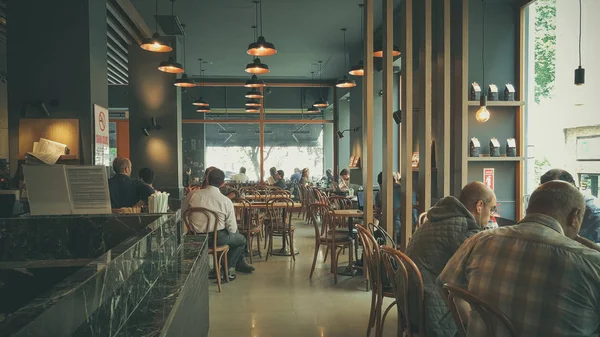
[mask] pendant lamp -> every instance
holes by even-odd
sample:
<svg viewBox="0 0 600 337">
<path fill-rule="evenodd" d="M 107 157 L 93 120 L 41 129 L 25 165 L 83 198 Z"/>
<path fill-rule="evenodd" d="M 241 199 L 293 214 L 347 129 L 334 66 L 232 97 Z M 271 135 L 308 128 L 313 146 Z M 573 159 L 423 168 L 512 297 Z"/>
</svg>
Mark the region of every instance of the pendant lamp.
<svg viewBox="0 0 600 337">
<path fill-rule="evenodd" d="M 161 62 L 158 68 L 161 71 L 167 73 L 171 73 L 175 74 L 184 73 L 184 71 L 183 66 L 179 63 L 175 61 L 173 57 L 168 57 L 170 58 L 166 61 Z"/>
<path fill-rule="evenodd" d="M 195 86 L 195 82 L 190 78 L 188 78 L 187 74 L 183 73 L 182 77 L 178 79 L 175 80 L 174 85 L 180 87 L 186 88 L 193 87 Z M 184 28 L 183 36 L 183 47 L 184 68 L 186 64 L 186 36 L 185 29 Z M 185 28 L 185 25 L 182 25 L 182 27 Z"/>
<path fill-rule="evenodd" d="M 205 101 L 201 95 L 199 98 L 192 103 L 195 106 L 205 107 L 209 107 L 210 106 L 208 102 L 206 100 Z M 204 71 L 202 68 L 202 59 L 199 59 L 200 65 L 200 71 L 201 83 L 202 89 L 204 86 Z"/>
<path fill-rule="evenodd" d="M 266 86 L 265 82 L 261 80 L 254 74 L 255 75 L 252 75 L 251 79 L 246 81 L 244 86 L 248 88 L 255 88 L 264 87 Z"/>
<path fill-rule="evenodd" d="M 355 81 L 348 78 L 346 74 L 342 79 L 338 80 L 336 84 L 336 87 L 341 88 L 351 88 L 356 86 L 356 82 Z M 346 60 L 347 57 L 346 52 L 346 28 L 342 28 L 343 33 L 344 47 L 344 69 L 347 69 L 347 65 Z"/>
<path fill-rule="evenodd" d="M 273 43 L 267 42 L 263 34 L 262 8 L 262 0 L 255 0 L 254 2 L 256 6 L 256 20 L 258 24 L 258 17 L 259 5 L 260 7 L 260 35 L 256 41 L 252 43 L 248 46 L 247 54 L 254 56 L 270 56 L 276 54 L 277 52 Z"/>
<path fill-rule="evenodd" d="M 575 72 L 574 84 L 578 86 L 584 85 L 585 81 L 585 70 L 581 65 L 581 51 L 582 29 L 582 2 L 583 1 L 579 0 L 579 53 L 579 65 Z"/>
<path fill-rule="evenodd" d="M 251 89 L 253 90 L 246 92 L 245 96 L 246 98 L 257 99 L 261 99 L 263 98 L 263 94 L 259 90 L 255 89 Z"/>
<path fill-rule="evenodd" d="M 383 56 L 383 48 L 381 43 L 378 43 L 378 46 L 381 46 L 377 48 L 376 49 L 373 54 L 374 57 L 382 58 Z M 393 45 L 393 50 L 392 55 L 393 57 L 397 57 L 401 55 L 400 49 L 399 46 L 395 45 Z"/>
<path fill-rule="evenodd" d="M 158 0 L 155 0 L 155 32 L 151 38 L 145 38 L 140 46 L 143 49 L 152 52 L 170 52 L 174 49 L 162 40 L 158 31 L 157 14 L 158 16 Z"/>
<path fill-rule="evenodd" d="M 265 64 L 261 62 L 259 58 L 255 58 L 253 62 L 249 64 L 247 64 L 245 70 L 247 73 L 256 74 L 265 74 L 270 72 L 268 65 Z"/>
<path fill-rule="evenodd" d="M 480 99 L 480 107 L 476 113 L 475 117 L 478 122 L 483 123 L 488 121 L 490 117 L 490 113 L 487 109 L 487 94 L 485 78 L 485 35 L 486 29 L 485 24 L 486 20 L 486 7 L 485 0 L 482 0 L 482 54 L 482 73 L 483 77 L 482 88 Z"/>
<path fill-rule="evenodd" d="M 260 111 L 258 107 L 246 107 L 245 112 L 250 113 L 259 113 Z"/>
<path fill-rule="evenodd" d="M 199 107 L 196 111 L 200 113 L 209 113 L 211 112 L 211 108 L 208 106 L 201 106 L 203 107 Z"/>
<path fill-rule="evenodd" d="M 318 107 L 312 106 L 306 110 L 308 111 L 306 112 L 311 113 L 320 113 L 321 110 Z"/>
<path fill-rule="evenodd" d="M 364 63 L 362 59 L 357 63 L 359 64 L 354 65 L 349 72 L 350 75 L 357 76 L 364 76 Z M 364 19 L 363 12 L 364 4 L 360 4 L 357 6 L 359 6 L 361 14 L 361 25 L 360 23 L 361 29 L 360 31 L 361 35 L 361 49 L 364 48 L 364 34 L 363 27 Z"/>
<path fill-rule="evenodd" d="M 261 105 L 260 101 L 257 99 L 248 99 L 245 104 L 246 107 L 260 107 Z"/>
<path fill-rule="evenodd" d="M 325 100 L 324 100 L 322 94 L 321 96 L 318 100 L 313 103 L 313 107 L 321 108 L 325 108 L 329 106 L 328 102 Z M 322 69 L 322 61 L 319 61 L 319 91 L 321 91 L 321 87 L 322 83 L 321 79 Z"/>
</svg>

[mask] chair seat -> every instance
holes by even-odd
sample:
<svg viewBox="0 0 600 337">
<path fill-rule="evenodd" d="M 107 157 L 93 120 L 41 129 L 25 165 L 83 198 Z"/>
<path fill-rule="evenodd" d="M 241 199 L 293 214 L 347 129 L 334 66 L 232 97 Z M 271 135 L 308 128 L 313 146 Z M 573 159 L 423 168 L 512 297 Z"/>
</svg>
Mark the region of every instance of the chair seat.
<svg viewBox="0 0 600 337">
<path fill-rule="evenodd" d="M 273 231 L 276 235 L 277 234 L 283 232 L 288 232 L 288 231 L 287 227 L 286 229 L 282 231 L 281 228 L 277 228 L 273 229 Z M 289 231 L 295 231 L 296 228 L 293 226 L 292 225 Z"/>
<path fill-rule="evenodd" d="M 240 233 L 247 233 L 256 234 L 262 231 L 260 227 L 253 226 L 248 230 L 243 229 L 245 230 L 239 229 Z"/>
<path fill-rule="evenodd" d="M 220 252 L 229 251 L 229 247 L 228 245 L 225 245 L 221 246 L 217 246 L 216 249 L 212 248 L 209 248 L 208 251 L 209 254 L 215 252 Z"/>
<path fill-rule="evenodd" d="M 352 239 L 347 235 L 347 230 L 346 233 L 336 233 L 335 238 L 336 244 L 348 244 L 352 243 Z M 321 243 L 322 242 L 332 242 L 333 238 L 329 236 L 328 237 L 322 236 L 320 238 Z"/>
</svg>

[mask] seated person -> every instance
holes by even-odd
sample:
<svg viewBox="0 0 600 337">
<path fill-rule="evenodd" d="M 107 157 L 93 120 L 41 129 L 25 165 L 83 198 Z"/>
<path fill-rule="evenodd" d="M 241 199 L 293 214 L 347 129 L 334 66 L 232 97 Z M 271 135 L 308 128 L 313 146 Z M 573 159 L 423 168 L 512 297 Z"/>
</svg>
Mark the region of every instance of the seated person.
<svg viewBox="0 0 600 337">
<path fill-rule="evenodd" d="M 339 190 L 342 191 L 349 191 L 350 187 L 350 171 L 347 169 L 343 169 L 340 173 L 340 181 L 338 185 Z"/>
<path fill-rule="evenodd" d="M 425 311 L 426 333 L 427 337 L 453 337 L 457 331 L 453 318 L 435 281 L 446 265 L 448 261 L 465 240 L 482 230 L 487 224 L 496 207 L 496 198 L 494 192 L 487 186 L 479 182 L 473 182 L 466 185 L 462 190 L 458 199 L 452 196 L 444 197 L 427 212 L 427 221 L 415 231 L 406 249 L 406 253 L 417 265 L 422 275 L 425 295 L 424 307 Z M 415 316 L 409 319 L 414 326 L 419 323 Z M 411 305 L 416 305 L 416 297 L 409 296 Z"/>
<path fill-rule="evenodd" d="M 586 207 L 584 216 L 579 235 L 600 245 L 600 200 L 592 195 L 584 195 Z M 559 180 L 564 181 L 576 186 L 575 181 L 571 174 L 565 170 L 557 169 L 552 169 L 545 173 L 540 180 L 540 185 L 552 180 Z"/>
<path fill-rule="evenodd" d="M 382 201 L 383 186 L 383 182 L 382 171 L 378 175 L 377 180 L 380 190 L 376 195 L 375 204 L 375 213 L 379 218 L 383 210 Z M 398 176 L 394 174 L 393 176 L 394 180 L 393 187 L 393 211 L 401 207 L 401 188 Z M 395 233 L 400 233 L 401 217 L 400 212 L 395 212 L 394 217 L 394 229 Z M 398 236 L 394 240 L 400 241 Z"/>
<path fill-rule="evenodd" d="M 232 179 L 234 182 L 239 183 L 247 183 L 249 180 L 248 176 L 246 174 L 246 168 L 244 167 L 240 167 L 239 173 L 233 176 Z"/>
<path fill-rule="evenodd" d="M 247 240 L 238 230 L 234 208 L 232 201 L 219 191 L 219 187 L 223 185 L 224 181 L 224 172 L 217 168 L 211 168 L 205 177 L 207 184 L 207 188 L 195 190 L 186 196 L 182 204 L 181 211 L 183 215 L 188 209 L 196 207 L 203 207 L 214 211 L 218 214 L 217 233 L 217 245 L 229 245 L 228 264 L 230 268 L 229 273 L 230 280 L 235 279 L 234 270 L 245 273 L 249 273 L 253 272 L 255 268 L 247 263 L 243 253 L 247 250 Z M 205 215 L 196 215 L 192 214 L 190 218 L 191 223 L 187 224 L 191 230 L 196 233 L 207 233 L 208 227 Z M 212 240 L 209 240 L 209 244 L 212 245 Z M 220 276 L 224 279 L 224 274 Z"/>
<path fill-rule="evenodd" d="M 299 183 L 300 186 L 307 186 L 312 185 L 311 181 L 310 180 L 310 172 L 309 168 L 304 168 L 301 173 L 301 177 Z"/>
<path fill-rule="evenodd" d="M 146 184 L 139 180 L 130 179 L 131 171 L 131 163 L 129 159 L 122 157 L 116 157 L 113 162 L 113 169 L 116 174 L 108 180 L 109 190 L 111 201 L 111 207 L 115 209 L 126 207 L 140 207 L 147 203 L 149 196 L 155 193 L 154 189 Z"/>
<path fill-rule="evenodd" d="M 518 336 L 597 336 L 600 325 L 600 254 L 598 246 L 578 236 L 585 211 L 584 196 L 572 185 L 562 181 L 550 181 L 539 186 L 531 196 L 525 217 L 516 225 L 483 231 L 468 239 L 457 251 L 440 274 L 437 283 L 440 290 L 444 283 L 453 284 L 469 291 L 485 302 L 503 312 L 512 323 Z M 468 336 L 487 336 L 486 329 L 479 316 L 473 310 L 468 321 Z M 458 307 L 462 314 L 469 315 L 469 306 Z"/>
<path fill-rule="evenodd" d="M 299 168 L 295 168 L 294 171 L 294 175 L 293 173 L 290 177 L 290 181 L 293 183 L 298 183 L 300 181 L 301 175 L 301 170 Z"/>
<path fill-rule="evenodd" d="M 276 180 L 275 175 L 276 177 L 277 171 L 276 167 L 271 167 L 269 171 L 270 172 L 270 176 L 267 179 L 266 184 L 269 185 L 274 185 Z"/>
<path fill-rule="evenodd" d="M 274 185 L 279 187 L 283 189 L 287 189 L 287 185 L 284 178 L 284 171 L 282 170 L 278 170 L 275 177 L 275 183 Z"/>
<path fill-rule="evenodd" d="M 155 174 L 153 170 L 149 168 L 141 168 L 138 174 L 140 180 L 149 186 L 153 188 L 153 182 L 155 178 Z"/>
</svg>

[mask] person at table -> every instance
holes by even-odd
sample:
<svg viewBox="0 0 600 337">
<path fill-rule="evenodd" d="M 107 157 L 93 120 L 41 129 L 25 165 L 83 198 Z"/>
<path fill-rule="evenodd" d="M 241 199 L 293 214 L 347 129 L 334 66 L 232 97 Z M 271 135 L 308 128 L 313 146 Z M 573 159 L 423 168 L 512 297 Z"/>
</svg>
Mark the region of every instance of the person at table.
<svg viewBox="0 0 600 337">
<path fill-rule="evenodd" d="M 590 194 L 591 195 L 584 195 L 586 207 L 579 235 L 600 245 L 600 199 L 597 198 Z M 545 173 L 540 179 L 540 183 L 543 184 L 549 181 L 556 180 L 564 181 L 576 186 L 575 180 L 571 174 L 565 170 L 559 169 L 552 169 Z"/>
<path fill-rule="evenodd" d="M 138 176 L 140 180 L 141 181 L 154 189 L 153 184 L 153 183 L 155 179 L 155 175 L 154 171 L 150 168 L 143 168 L 139 170 Z"/>
<path fill-rule="evenodd" d="M 310 177 L 310 171 L 308 168 L 304 168 L 301 173 L 301 177 L 299 183 L 302 186 L 307 186 L 311 184 Z"/>
<path fill-rule="evenodd" d="M 240 167 L 239 173 L 233 176 L 232 179 L 234 182 L 239 183 L 247 183 L 249 180 L 248 176 L 246 174 L 246 168 L 244 167 Z"/>
<path fill-rule="evenodd" d="M 438 286 L 449 283 L 466 289 L 485 302 L 503 312 L 512 323 L 518 336 L 598 336 L 600 324 L 600 254 L 598 246 L 578 236 L 585 211 L 584 197 L 573 185 L 562 181 L 550 181 L 539 186 L 530 197 L 525 217 L 516 225 L 487 230 L 475 235 L 466 241 L 451 258 L 437 280 Z M 486 336 L 485 326 L 478 315 L 472 312 L 468 321 L 468 336 Z M 459 306 L 460 312 L 469 316 L 469 306 Z"/>
<path fill-rule="evenodd" d="M 294 172 L 290 177 L 290 181 L 293 183 L 297 183 L 300 181 L 301 177 L 301 170 L 298 168 L 294 168 Z"/>
<path fill-rule="evenodd" d="M 269 185 L 275 185 L 276 179 L 277 170 L 276 167 L 271 167 L 269 171 L 270 172 L 270 176 L 267 179 L 266 184 Z"/>
<path fill-rule="evenodd" d="M 129 159 L 122 157 L 116 157 L 113 162 L 113 169 L 116 174 L 108 180 L 109 192 L 111 200 L 111 207 L 115 209 L 126 207 L 140 207 L 148 202 L 148 197 L 155 193 L 154 189 L 141 181 L 136 179 L 131 179 L 131 163 Z"/>
<path fill-rule="evenodd" d="M 350 171 L 346 168 L 340 171 L 340 181 L 338 185 L 339 190 L 344 192 L 349 191 L 350 187 Z"/>
<path fill-rule="evenodd" d="M 392 173 L 393 181 L 393 211 L 401 207 L 401 188 L 399 175 Z M 379 187 L 379 191 L 376 195 L 375 206 L 375 213 L 378 218 L 383 210 L 382 201 L 382 193 L 384 193 L 383 185 L 382 171 L 378 175 L 377 180 Z M 401 224 L 401 215 L 399 211 L 394 214 L 394 229 L 395 233 L 399 233 Z M 397 237 L 395 239 L 399 242 L 401 238 Z"/>
<path fill-rule="evenodd" d="M 244 253 L 247 249 L 247 240 L 238 230 L 234 208 L 232 201 L 221 193 L 219 189 L 223 184 L 225 175 L 219 168 L 212 168 L 205 177 L 207 183 L 207 187 L 203 189 L 198 189 L 189 194 L 184 200 L 181 211 L 184 215 L 188 209 L 196 207 L 203 207 L 218 213 L 217 232 L 217 246 L 228 245 L 229 249 L 228 255 L 229 275 L 230 280 L 235 278 L 234 270 L 245 273 L 251 273 L 256 269 L 245 261 Z M 208 229 L 208 225 L 205 216 L 200 214 L 191 214 L 190 219 L 191 224 L 186 224 L 191 227 L 195 233 L 207 233 Z M 212 244 L 212 240 L 209 240 L 209 244 Z"/>
<path fill-rule="evenodd" d="M 427 221 L 415 231 L 406 249 L 406 253 L 417 265 L 422 275 L 425 295 L 424 307 L 425 311 L 426 333 L 427 337 L 453 337 L 457 331 L 457 327 L 441 293 L 436 284 L 436 280 L 446 265 L 448 261 L 465 240 L 479 232 L 485 227 L 496 209 L 496 196 L 490 188 L 479 182 L 473 182 L 464 186 L 458 199 L 452 196 L 444 197 L 427 212 Z M 414 296 L 409 296 L 411 306 L 416 307 L 418 299 Z M 416 316 L 411 316 L 410 320 L 414 328 L 418 322 Z"/>
<path fill-rule="evenodd" d="M 274 186 L 277 186 L 285 190 L 286 188 L 287 190 L 287 185 L 285 181 L 284 176 L 285 175 L 283 170 L 278 170 L 275 177 L 275 182 Z"/>
</svg>

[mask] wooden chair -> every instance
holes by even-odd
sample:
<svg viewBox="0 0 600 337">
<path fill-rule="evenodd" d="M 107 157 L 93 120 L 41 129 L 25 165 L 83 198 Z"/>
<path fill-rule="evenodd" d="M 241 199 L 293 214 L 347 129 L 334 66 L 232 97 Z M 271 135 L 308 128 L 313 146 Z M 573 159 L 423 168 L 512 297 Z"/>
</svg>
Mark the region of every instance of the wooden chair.
<svg viewBox="0 0 600 337">
<path fill-rule="evenodd" d="M 415 229 L 415 230 L 417 229 L 424 224 L 427 220 L 427 212 L 422 212 L 418 217 L 417 225 Z"/>
<path fill-rule="evenodd" d="M 184 223 L 188 230 L 188 234 L 200 234 L 195 232 L 194 228 L 191 221 L 191 214 L 198 213 L 206 217 L 207 225 L 207 232 L 208 234 L 212 233 L 213 239 L 212 237 L 213 242 L 212 246 L 209 246 L 208 253 L 213 256 L 213 262 L 217 277 L 218 292 L 221 292 L 221 264 L 224 257 L 225 278 L 227 283 L 229 282 L 229 269 L 227 257 L 229 249 L 229 245 L 217 246 L 217 232 L 218 216 L 216 212 L 202 207 L 194 207 L 189 209 L 184 213 L 183 218 Z"/>
<path fill-rule="evenodd" d="M 272 255 L 273 247 L 273 236 L 283 236 L 283 240 L 289 240 L 289 246 L 292 253 L 292 258 L 295 262 L 294 245 L 294 236 L 295 228 L 291 223 L 292 212 L 294 205 L 293 200 L 288 198 L 278 197 L 279 198 L 274 198 L 267 201 L 266 206 L 268 216 L 264 221 L 266 235 L 265 239 L 269 240 L 265 261 L 268 260 L 269 255 Z"/>
<path fill-rule="evenodd" d="M 311 217 L 315 232 L 315 248 L 312 266 L 309 278 L 313 275 L 320 246 L 324 244 L 327 248 L 327 251 L 331 250 L 331 269 L 334 275 L 334 283 L 337 284 L 338 265 L 339 255 L 345 247 L 349 248 L 349 264 L 353 265 L 353 258 L 352 249 L 353 241 L 351 237 L 350 238 L 346 229 L 346 233 L 336 231 L 332 219 L 329 206 L 315 203 L 309 206 L 309 216 Z M 319 217 L 321 220 L 321 225 L 324 230 L 320 230 L 318 221 Z M 324 259 L 327 260 L 327 252 Z"/>
<path fill-rule="evenodd" d="M 352 209 L 353 207 L 352 202 L 349 198 L 341 196 L 330 196 L 328 199 L 329 205 L 330 205 L 332 209 L 340 209 L 338 210 L 347 209 Z"/>
<path fill-rule="evenodd" d="M 387 279 L 391 281 L 392 288 L 392 292 L 396 294 L 396 299 L 386 308 L 381 321 L 381 333 L 382 333 L 386 317 L 390 309 L 395 305 L 399 311 L 398 332 L 398 336 L 417 337 L 425 337 L 424 294 L 424 289 L 422 276 L 417 266 L 408 256 L 396 249 L 384 245 L 381 249 L 381 255 Z M 418 318 L 418 331 L 413 331 L 409 317 L 414 313 L 415 311 Z M 417 296 L 417 307 L 411 307 L 414 305 L 409 300 L 409 295 Z M 413 287 L 409 287 L 412 282 Z"/>
<path fill-rule="evenodd" d="M 457 299 L 467 302 L 470 306 L 472 311 L 476 311 L 478 313 L 486 327 L 487 332 L 485 336 L 496 336 L 496 322 L 500 322 L 502 327 L 510 336 L 514 337 L 518 336 L 514 327 L 510 320 L 501 310 L 490 305 L 468 291 L 454 285 L 446 283 L 443 287 L 444 294 L 448 305 L 456 323 L 460 336 L 467 337 L 467 317 L 462 317 L 456 303 Z"/>
<path fill-rule="evenodd" d="M 259 224 L 259 219 L 256 213 L 252 208 L 251 203 L 247 200 L 243 198 L 238 198 L 232 202 L 242 204 L 243 206 L 235 208 L 236 217 L 238 224 L 238 229 L 240 233 L 246 236 L 248 244 L 250 264 L 253 264 L 253 257 L 254 239 L 256 238 L 259 257 L 262 257 L 260 245 L 261 227 Z"/>
</svg>

